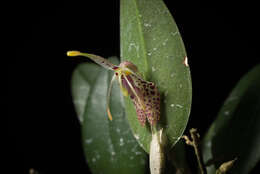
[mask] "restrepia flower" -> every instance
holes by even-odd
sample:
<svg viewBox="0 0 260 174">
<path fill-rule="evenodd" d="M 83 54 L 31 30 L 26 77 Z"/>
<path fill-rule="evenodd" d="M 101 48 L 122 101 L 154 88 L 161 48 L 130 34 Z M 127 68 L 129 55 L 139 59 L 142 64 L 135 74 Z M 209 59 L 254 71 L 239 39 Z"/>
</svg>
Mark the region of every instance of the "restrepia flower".
<svg viewBox="0 0 260 174">
<path fill-rule="evenodd" d="M 98 64 L 102 66 L 107 69 L 111 70 L 115 72 L 110 84 L 107 97 L 107 111 L 109 119 L 112 120 L 112 116 L 109 107 L 110 96 L 113 82 L 114 82 L 115 78 L 119 83 L 120 88 L 124 96 L 130 96 L 131 99 L 135 107 L 140 124 L 143 126 L 146 124 L 146 118 L 151 125 L 155 125 L 158 120 L 159 120 L 160 116 L 160 95 L 158 90 L 154 83 L 143 80 L 141 76 L 138 71 L 137 67 L 132 63 L 128 61 L 121 62 L 119 66 L 115 65 L 103 58 L 94 54 L 82 53 L 78 51 L 68 51 L 67 54 L 69 56 L 84 56 L 89 58 Z"/>
</svg>

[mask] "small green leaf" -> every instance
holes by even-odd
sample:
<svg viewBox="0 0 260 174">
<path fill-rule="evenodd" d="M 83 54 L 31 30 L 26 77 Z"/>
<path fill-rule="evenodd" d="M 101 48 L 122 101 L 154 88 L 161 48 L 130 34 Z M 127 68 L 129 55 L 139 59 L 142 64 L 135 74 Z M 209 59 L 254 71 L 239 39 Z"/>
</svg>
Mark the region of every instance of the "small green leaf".
<svg viewBox="0 0 260 174">
<path fill-rule="evenodd" d="M 162 0 L 121 0 L 120 13 L 120 24 L 121 56 L 122 60 L 128 60 L 135 64 L 146 80 L 153 82 L 157 85 L 161 95 L 161 114 L 160 123 L 167 135 L 168 139 L 168 147 L 172 147 L 179 139 L 185 128 L 190 114 L 192 90 L 190 72 L 187 62 L 187 58 L 183 42 L 175 22 L 169 11 Z M 130 99 L 126 99 L 126 107 L 127 117 L 133 132 L 140 145 L 144 148 L 146 152 L 149 152 L 151 137 L 149 126 L 145 127 L 141 126 L 137 119 L 136 112 Z"/>
<path fill-rule="evenodd" d="M 252 168 L 256 165 L 260 158 L 260 91 L 259 93 L 260 85 L 260 65 L 258 65 L 241 79 L 225 102 L 218 115 L 217 118 L 210 127 L 203 141 L 203 155 L 205 163 L 213 162 L 215 164 L 208 167 L 208 173 L 211 174 L 215 173 L 217 168 L 223 163 L 237 158 L 237 161 L 235 162 L 233 167 L 230 171 L 230 173 L 243 174 L 249 173 Z"/>
<path fill-rule="evenodd" d="M 135 173 L 142 174 L 146 171 L 148 159 L 147 155 L 138 144 L 132 134 L 129 126 L 125 118 L 125 113 L 123 105 L 123 101 L 119 87 L 116 82 L 112 89 L 112 94 L 110 103 L 110 107 L 113 117 L 113 121 L 110 121 L 107 116 L 106 109 L 106 98 L 108 86 L 113 73 L 95 64 L 82 64 L 78 66 L 73 74 L 72 81 L 72 88 L 73 100 L 82 125 L 82 132 L 83 138 L 82 138 L 85 155 L 89 166 L 93 174 L 105 173 L 110 174 L 120 173 L 129 174 Z"/>
</svg>

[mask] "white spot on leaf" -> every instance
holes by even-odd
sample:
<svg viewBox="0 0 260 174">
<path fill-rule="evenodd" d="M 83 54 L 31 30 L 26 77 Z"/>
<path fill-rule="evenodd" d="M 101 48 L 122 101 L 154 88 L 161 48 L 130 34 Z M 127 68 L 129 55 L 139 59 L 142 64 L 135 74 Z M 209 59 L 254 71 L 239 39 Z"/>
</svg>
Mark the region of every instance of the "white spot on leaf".
<svg viewBox="0 0 260 174">
<path fill-rule="evenodd" d="M 152 67 L 152 72 L 155 72 L 156 71 L 155 67 Z"/>
<path fill-rule="evenodd" d="M 183 108 L 183 106 L 179 104 L 176 104 L 176 107 Z"/>
<path fill-rule="evenodd" d="M 130 43 L 128 49 L 128 51 L 131 51 L 133 47 L 134 49 L 135 47 L 136 51 L 139 51 L 139 46 L 134 43 Z"/>
<path fill-rule="evenodd" d="M 143 153 L 138 151 L 134 153 L 137 155 L 141 155 Z"/>
<path fill-rule="evenodd" d="M 119 145 L 122 146 L 124 145 L 124 141 L 123 138 L 120 138 L 120 142 Z"/>
<path fill-rule="evenodd" d="M 168 41 L 168 37 L 162 44 L 164 47 Z"/>
<path fill-rule="evenodd" d="M 120 133 L 121 130 L 118 128 L 116 130 L 117 133 Z"/>
<path fill-rule="evenodd" d="M 144 23 L 144 26 L 147 27 L 151 27 L 151 24 L 147 23 Z"/>
<path fill-rule="evenodd" d="M 169 33 L 173 36 L 175 36 L 180 33 L 177 31 L 173 33 L 174 32 Z"/>
<path fill-rule="evenodd" d="M 229 115 L 231 113 L 229 111 L 225 111 L 224 113 L 225 115 Z"/>
<path fill-rule="evenodd" d="M 86 139 L 85 142 L 87 144 L 91 144 L 93 141 L 93 139 Z"/>
<path fill-rule="evenodd" d="M 165 98 L 168 94 L 168 90 L 166 90 L 164 94 Z"/>
<path fill-rule="evenodd" d="M 134 136 L 138 141 L 140 139 L 139 135 L 135 134 Z"/>
</svg>

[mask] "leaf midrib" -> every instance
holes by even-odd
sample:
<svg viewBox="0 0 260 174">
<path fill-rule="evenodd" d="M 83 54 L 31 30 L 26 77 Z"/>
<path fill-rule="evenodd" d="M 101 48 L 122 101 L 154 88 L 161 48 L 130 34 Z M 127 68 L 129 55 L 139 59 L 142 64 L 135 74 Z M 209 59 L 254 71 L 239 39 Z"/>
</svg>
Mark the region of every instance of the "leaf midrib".
<svg viewBox="0 0 260 174">
<path fill-rule="evenodd" d="M 149 74 L 148 61 L 147 56 L 147 52 L 146 45 L 144 39 L 143 29 L 142 24 L 139 17 L 140 13 L 138 9 L 138 6 L 136 0 L 133 0 L 135 6 L 136 6 L 135 10 L 136 8 L 136 17 L 138 25 L 139 34 L 141 42 L 143 46 L 143 51 L 142 49 L 144 59 L 145 61 L 144 60 L 145 65 L 145 69 L 146 71 L 144 73 L 144 79 L 148 78 L 146 76 L 146 74 Z"/>
</svg>

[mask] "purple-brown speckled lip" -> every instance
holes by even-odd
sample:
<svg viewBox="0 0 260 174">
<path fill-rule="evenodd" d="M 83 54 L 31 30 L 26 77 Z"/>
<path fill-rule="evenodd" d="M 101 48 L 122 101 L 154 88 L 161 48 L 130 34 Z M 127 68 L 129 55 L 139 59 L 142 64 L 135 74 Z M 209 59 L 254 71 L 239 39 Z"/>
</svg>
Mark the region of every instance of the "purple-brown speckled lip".
<svg viewBox="0 0 260 174">
<path fill-rule="evenodd" d="M 122 76 L 122 84 L 123 86 L 128 92 L 132 101 L 133 101 L 140 124 L 143 126 L 145 125 L 147 119 L 150 124 L 153 125 L 159 120 L 160 116 L 160 95 L 158 90 L 154 83 L 145 81 L 138 77 L 130 74 L 131 75 Z M 144 103 L 145 107 L 145 108 L 142 107 L 138 101 L 137 97 L 135 96 L 128 83 L 127 81 L 128 80 L 130 84 L 131 84 L 140 100 Z M 125 76 L 127 79 L 126 81 Z"/>
</svg>

